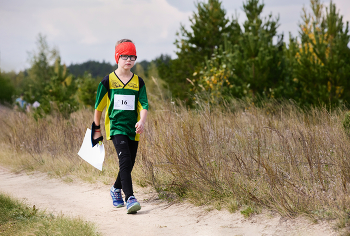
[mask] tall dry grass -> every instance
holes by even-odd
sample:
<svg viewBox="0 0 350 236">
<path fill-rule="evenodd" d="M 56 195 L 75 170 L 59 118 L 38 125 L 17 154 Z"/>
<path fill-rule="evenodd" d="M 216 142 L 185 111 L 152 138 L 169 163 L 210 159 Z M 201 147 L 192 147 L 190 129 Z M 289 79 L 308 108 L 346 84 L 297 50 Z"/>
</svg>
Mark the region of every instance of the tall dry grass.
<svg viewBox="0 0 350 236">
<path fill-rule="evenodd" d="M 339 226 L 343 227 L 349 224 L 350 212 L 350 144 L 349 137 L 343 129 L 342 122 L 347 111 L 341 108 L 330 111 L 318 107 L 305 112 L 291 102 L 268 102 L 258 107 L 243 101 L 233 101 L 224 105 L 213 106 L 200 101 L 196 109 L 190 109 L 165 102 L 158 102 L 157 109 L 151 109 L 146 126 L 146 130 L 141 139 L 133 178 L 139 185 L 153 185 L 163 197 L 185 197 L 198 204 L 216 204 L 234 211 L 249 205 L 249 212 L 257 211 L 262 208 L 267 208 L 277 211 L 283 215 L 293 216 L 305 214 L 316 218 L 341 219 Z M 95 178 L 108 184 L 112 183 L 118 170 L 117 159 L 112 142 L 105 142 L 107 153 L 103 171 L 99 172 L 80 160 L 77 154 L 84 134 L 92 119 L 92 110 L 82 110 L 73 114 L 69 121 L 57 116 L 36 121 L 31 116 L 21 113 L 11 112 L 1 115 L 1 162 L 5 164 L 15 163 L 18 169 L 31 169 L 49 171 L 55 175 L 66 176 L 74 174 L 86 179 Z"/>
<path fill-rule="evenodd" d="M 93 110 L 89 109 L 84 109 L 72 114 L 68 120 L 63 118 L 60 114 L 49 116 L 43 119 L 36 120 L 31 114 L 9 110 L 5 112 L 0 113 L 0 124 L 2 131 L 0 134 L 0 162 L 4 165 L 11 166 L 16 171 L 40 171 L 47 172 L 49 175 L 61 177 L 69 182 L 73 180 L 71 175 L 77 176 L 84 180 L 95 182 L 97 179 L 105 183 L 110 183 L 118 171 L 118 164 L 115 160 L 115 156 L 113 144 L 105 141 L 106 153 L 105 163 L 108 167 L 101 172 L 93 168 L 82 160 L 77 154 L 82 143 L 87 128 L 91 128 L 91 124 L 93 119 Z M 103 133 L 105 137 L 104 129 L 102 128 Z"/>
<path fill-rule="evenodd" d="M 350 179 L 350 153 L 349 138 L 343 130 L 342 123 L 346 111 L 340 109 L 330 112 L 324 109 L 313 109 L 306 113 L 291 103 L 268 103 L 259 108 L 237 103 L 222 107 L 212 107 L 204 105 L 199 110 L 187 110 L 183 108 L 176 108 L 154 113 L 148 124 L 148 130 L 141 146 L 140 158 L 145 164 L 150 180 L 160 190 L 171 191 L 181 195 L 191 196 L 195 201 L 204 203 L 221 199 L 234 211 L 243 205 L 264 206 L 286 215 L 308 214 L 323 218 L 327 217 L 331 218 L 350 213 L 349 183 Z"/>
</svg>

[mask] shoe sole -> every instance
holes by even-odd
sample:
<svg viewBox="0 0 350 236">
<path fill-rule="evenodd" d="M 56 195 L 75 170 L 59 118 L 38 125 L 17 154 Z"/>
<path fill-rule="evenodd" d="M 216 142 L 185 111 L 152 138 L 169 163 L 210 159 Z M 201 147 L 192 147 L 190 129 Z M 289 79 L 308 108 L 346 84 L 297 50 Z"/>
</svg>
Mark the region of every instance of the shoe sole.
<svg viewBox="0 0 350 236">
<path fill-rule="evenodd" d="M 127 211 L 127 214 L 133 214 L 140 210 L 141 208 L 140 204 L 134 204 L 134 205 L 130 207 Z"/>
</svg>

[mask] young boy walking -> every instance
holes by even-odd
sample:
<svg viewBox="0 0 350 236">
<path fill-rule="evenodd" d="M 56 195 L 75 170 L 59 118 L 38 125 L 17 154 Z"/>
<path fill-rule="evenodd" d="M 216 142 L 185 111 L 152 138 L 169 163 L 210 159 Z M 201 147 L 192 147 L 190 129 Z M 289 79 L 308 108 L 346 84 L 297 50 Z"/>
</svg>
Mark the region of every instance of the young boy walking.
<svg viewBox="0 0 350 236">
<path fill-rule="evenodd" d="M 92 143 L 94 145 L 103 140 L 100 129 L 100 121 L 103 109 L 106 107 L 105 120 L 105 127 L 107 140 L 112 140 L 118 156 L 119 162 L 119 172 L 116 180 L 110 191 L 114 207 L 124 207 L 124 201 L 121 194 L 121 189 L 124 192 L 127 210 L 128 214 L 136 212 L 142 208 L 134 196 L 132 183 L 131 174 L 135 161 L 140 135 L 144 130 L 144 125 L 147 117 L 148 103 L 145 84 L 141 78 L 129 71 L 134 65 L 137 58 L 136 49 L 134 43 L 128 39 L 122 39 L 117 42 L 115 49 L 115 58 L 118 68 L 113 72 L 103 78 L 98 87 L 96 98 L 94 120 L 92 127 Z"/>
</svg>

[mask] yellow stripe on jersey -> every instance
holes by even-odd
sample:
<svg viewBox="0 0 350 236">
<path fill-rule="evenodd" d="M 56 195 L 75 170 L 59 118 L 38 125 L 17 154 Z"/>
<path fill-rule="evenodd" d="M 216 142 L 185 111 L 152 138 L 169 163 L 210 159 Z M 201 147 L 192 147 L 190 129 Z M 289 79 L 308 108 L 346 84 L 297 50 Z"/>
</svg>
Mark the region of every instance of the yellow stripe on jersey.
<svg viewBox="0 0 350 236">
<path fill-rule="evenodd" d="M 98 105 L 96 109 L 97 110 L 101 112 L 102 112 L 106 105 L 106 100 L 108 99 L 109 101 L 108 94 L 109 93 L 106 93 Z M 108 108 L 108 105 L 107 106 Z"/>
<path fill-rule="evenodd" d="M 107 103 L 105 115 L 105 128 L 107 140 L 110 140 L 111 139 L 110 134 L 110 121 L 109 117 L 108 110 L 110 104 L 110 100 L 108 96 L 107 97 Z"/>
</svg>

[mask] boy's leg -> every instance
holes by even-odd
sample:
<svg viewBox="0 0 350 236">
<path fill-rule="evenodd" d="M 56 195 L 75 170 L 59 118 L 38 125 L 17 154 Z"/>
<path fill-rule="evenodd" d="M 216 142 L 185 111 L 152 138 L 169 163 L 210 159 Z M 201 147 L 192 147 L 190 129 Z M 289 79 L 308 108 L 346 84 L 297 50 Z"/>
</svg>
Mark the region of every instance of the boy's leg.
<svg viewBox="0 0 350 236">
<path fill-rule="evenodd" d="M 114 185 L 114 188 L 122 188 L 125 195 L 125 202 L 131 196 L 133 196 L 133 189 L 132 185 L 131 172 L 133 168 L 135 161 L 138 144 L 138 142 L 130 140 L 127 136 L 123 135 L 116 135 L 111 137 L 116 150 L 118 155 L 119 163 L 119 171 L 117 179 Z"/>
<path fill-rule="evenodd" d="M 120 176 L 120 172 L 119 170 L 118 175 L 114 184 L 113 187 L 117 189 L 122 189 L 122 186 Z"/>
<path fill-rule="evenodd" d="M 137 153 L 138 145 L 138 141 L 134 141 L 129 139 L 129 148 L 132 164 L 132 170 L 134 165 Z M 122 189 L 122 185 L 120 176 L 120 172 L 119 170 L 118 175 L 114 184 L 114 188 L 118 189 Z"/>
<path fill-rule="evenodd" d="M 134 165 L 137 153 L 138 145 L 138 141 L 134 141 L 129 139 L 128 141 L 129 141 L 128 145 L 132 163 L 132 170 Z M 118 189 L 122 189 L 121 179 L 120 176 L 120 172 L 118 172 L 118 175 L 114 184 L 114 188 Z"/>
<path fill-rule="evenodd" d="M 135 163 L 138 147 L 138 143 L 139 143 L 138 141 L 134 141 L 129 139 L 129 150 L 131 155 L 132 165 L 132 170 L 133 168 Z"/>
<path fill-rule="evenodd" d="M 129 139 L 129 148 L 132 164 L 132 170 L 134 165 L 137 153 L 138 147 L 138 141 L 134 141 Z M 118 175 L 114 184 L 114 188 L 118 189 L 122 189 L 122 185 L 120 176 L 120 172 L 118 172 Z"/>
</svg>

